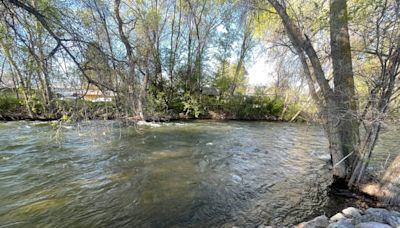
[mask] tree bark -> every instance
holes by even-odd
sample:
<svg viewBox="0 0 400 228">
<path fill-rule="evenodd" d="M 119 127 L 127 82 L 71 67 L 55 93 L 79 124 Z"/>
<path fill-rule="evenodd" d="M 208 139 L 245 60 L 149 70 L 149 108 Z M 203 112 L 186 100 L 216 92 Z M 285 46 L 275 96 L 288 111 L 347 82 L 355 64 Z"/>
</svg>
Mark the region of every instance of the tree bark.
<svg viewBox="0 0 400 228">
<path fill-rule="evenodd" d="M 334 94 L 337 105 L 337 110 L 333 110 L 341 117 L 338 121 L 338 125 L 342 149 L 343 157 L 348 156 L 348 158 L 343 161 L 348 168 L 346 171 L 346 179 L 349 179 L 351 175 L 352 165 L 355 159 L 358 155 L 359 135 L 359 126 L 357 118 L 357 101 L 355 98 L 355 87 L 352 66 L 352 62 L 348 26 L 347 5 L 346 0 L 330 0 L 330 40 L 332 64 L 333 68 L 334 90 Z"/>
<path fill-rule="evenodd" d="M 242 70 L 242 69 L 246 55 L 249 49 L 250 49 L 250 45 L 252 33 L 249 23 L 249 22 L 246 21 L 245 23 L 246 23 L 244 30 L 241 47 L 238 62 L 235 71 L 234 75 L 233 80 L 230 91 L 230 95 L 233 96 L 237 87 L 238 81 L 238 79 Z"/>
<path fill-rule="evenodd" d="M 311 91 L 310 92 L 313 98 L 319 106 L 320 115 L 329 143 L 329 150 L 333 166 L 333 176 L 337 179 L 346 179 L 348 168 L 343 160 L 345 156 L 342 150 L 343 149 L 339 126 L 340 120 L 337 111 L 337 104 L 335 99 L 334 92 L 329 85 L 322 67 L 320 60 L 307 35 L 303 34 L 300 29 L 296 24 L 289 16 L 285 7 L 276 0 L 268 0 L 275 9 L 282 20 L 284 27 L 296 51 L 299 56 Z M 313 84 L 317 83 L 321 91 L 321 98 L 318 94 Z"/>
<path fill-rule="evenodd" d="M 143 120 L 143 108 L 140 96 L 140 90 L 137 94 L 136 87 L 136 62 L 133 55 L 133 48 L 127 36 L 124 31 L 123 27 L 124 23 L 120 15 L 120 9 L 121 0 L 114 0 L 114 11 L 117 21 L 118 30 L 119 36 L 125 48 L 129 72 L 129 77 L 127 81 L 128 87 L 128 94 L 132 101 L 131 102 L 133 107 L 133 111 L 136 116 Z"/>
<path fill-rule="evenodd" d="M 27 113 L 30 118 L 33 118 L 33 113 L 30 106 L 30 99 L 27 90 L 29 90 L 29 89 L 26 85 L 25 81 L 24 81 L 22 73 L 19 68 L 17 64 L 12 57 L 9 48 L 6 44 L 1 41 L 0 44 L 0 46 L 3 50 L 4 55 L 5 53 L 5 57 L 12 67 L 12 68 L 14 72 L 18 78 L 16 81 L 20 86 L 21 91 L 23 96 L 26 109 Z"/>
</svg>

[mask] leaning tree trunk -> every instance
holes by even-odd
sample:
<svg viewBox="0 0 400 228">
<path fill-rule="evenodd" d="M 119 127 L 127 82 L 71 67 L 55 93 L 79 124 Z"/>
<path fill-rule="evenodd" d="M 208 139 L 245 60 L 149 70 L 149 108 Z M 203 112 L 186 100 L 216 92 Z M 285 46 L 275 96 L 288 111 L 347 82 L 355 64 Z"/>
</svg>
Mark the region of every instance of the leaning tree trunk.
<svg viewBox="0 0 400 228">
<path fill-rule="evenodd" d="M 383 198 L 384 202 L 394 205 L 396 205 L 400 206 L 400 154 L 399 154 L 392 163 L 390 167 L 386 171 L 382 180 L 381 189 L 382 194 L 383 192 Z"/>
<path fill-rule="evenodd" d="M 361 143 L 360 142 L 360 146 L 358 154 L 357 159 L 354 160 L 353 168 L 350 179 L 349 179 L 348 183 L 348 187 L 357 186 L 360 184 L 365 173 L 371 157 L 374 148 L 378 138 L 381 127 L 381 121 L 377 121 L 371 124 L 371 125 L 365 134 Z"/>
<path fill-rule="evenodd" d="M 329 151 L 331 155 L 333 166 L 333 175 L 336 180 L 346 181 L 350 168 L 347 154 L 355 154 L 348 151 L 354 151 L 356 143 L 348 143 L 348 140 L 354 142 L 358 141 L 356 137 L 345 138 L 344 135 L 358 136 L 358 128 L 352 127 L 355 116 L 353 110 L 357 109 L 354 105 L 354 85 L 351 62 L 350 46 L 348 33 L 346 4 L 346 0 L 331 0 L 331 7 L 334 7 L 331 13 L 331 22 L 334 27 L 331 31 L 331 37 L 335 40 L 330 44 L 335 46 L 332 49 L 332 57 L 335 66 L 334 68 L 335 86 L 335 90 L 332 89 L 327 80 L 319 57 L 308 36 L 304 34 L 294 21 L 290 17 L 285 8 L 278 0 L 267 0 L 275 9 L 281 18 L 288 35 L 297 53 L 300 57 L 301 62 L 308 79 L 313 99 L 315 100 L 319 107 L 324 126 L 329 142 Z M 321 91 L 319 96 L 314 86 L 317 83 Z M 344 131 L 344 127 L 350 127 L 350 131 Z M 343 58 L 346 61 L 336 61 Z M 340 95 L 343 91 L 344 95 Z M 350 125 L 346 124 L 350 121 Z M 345 143 L 341 142 L 345 139 Z"/>
</svg>

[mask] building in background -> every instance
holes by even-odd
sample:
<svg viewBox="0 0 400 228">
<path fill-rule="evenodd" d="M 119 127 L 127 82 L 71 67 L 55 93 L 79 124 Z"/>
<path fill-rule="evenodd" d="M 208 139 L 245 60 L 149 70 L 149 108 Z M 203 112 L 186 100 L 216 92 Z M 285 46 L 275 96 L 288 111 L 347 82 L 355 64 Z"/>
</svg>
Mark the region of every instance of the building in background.
<svg viewBox="0 0 400 228">
<path fill-rule="evenodd" d="M 87 101 L 96 102 L 110 102 L 114 100 L 115 96 L 114 92 L 109 91 L 103 92 L 99 90 L 95 89 L 83 90 L 79 89 L 67 88 L 63 87 L 53 88 L 54 93 L 62 100 L 66 100 L 83 99 Z"/>
</svg>

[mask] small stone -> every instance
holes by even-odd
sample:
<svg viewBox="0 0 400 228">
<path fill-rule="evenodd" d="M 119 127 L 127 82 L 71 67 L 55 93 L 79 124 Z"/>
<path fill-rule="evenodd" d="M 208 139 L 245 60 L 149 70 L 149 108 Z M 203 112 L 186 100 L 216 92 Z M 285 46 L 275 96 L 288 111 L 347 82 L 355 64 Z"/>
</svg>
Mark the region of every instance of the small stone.
<svg viewBox="0 0 400 228">
<path fill-rule="evenodd" d="M 297 227 L 300 228 L 324 228 L 328 226 L 329 224 L 328 218 L 324 215 L 314 218 L 314 219 L 307 222 L 304 222 L 298 225 Z"/>
<path fill-rule="evenodd" d="M 342 219 L 343 219 L 347 218 L 341 213 L 338 213 L 336 214 L 330 218 L 330 222 L 334 222 L 338 221 Z"/>
<path fill-rule="evenodd" d="M 386 224 L 375 222 L 367 222 L 365 223 L 361 223 L 355 226 L 355 228 L 390 228 L 392 227 Z"/>
<path fill-rule="evenodd" d="M 349 207 L 343 210 L 342 211 L 343 215 L 347 217 L 360 217 L 361 215 L 361 210 L 358 209 L 353 207 Z"/>
<path fill-rule="evenodd" d="M 352 221 L 351 219 L 342 219 L 337 222 L 333 223 L 332 223 L 327 227 L 329 228 L 354 228 L 354 224 L 353 226 Z"/>
</svg>

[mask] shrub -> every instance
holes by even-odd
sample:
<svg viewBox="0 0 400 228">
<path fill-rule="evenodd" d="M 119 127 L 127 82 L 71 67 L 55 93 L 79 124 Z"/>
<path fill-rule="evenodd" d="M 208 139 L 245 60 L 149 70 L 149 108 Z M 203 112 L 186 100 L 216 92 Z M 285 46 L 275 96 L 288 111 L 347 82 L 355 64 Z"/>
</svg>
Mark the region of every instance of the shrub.
<svg viewBox="0 0 400 228">
<path fill-rule="evenodd" d="M 194 96 L 189 94 L 190 93 L 185 93 L 183 97 L 183 99 L 182 103 L 184 106 L 183 111 L 185 111 L 187 115 L 192 115 L 196 118 L 197 118 L 202 114 L 203 114 L 204 109 L 201 103 L 198 98 Z"/>
<path fill-rule="evenodd" d="M 15 97 L 9 96 L 0 96 L 0 113 L 9 113 L 19 111 L 22 107 L 23 102 Z"/>
<path fill-rule="evenodd" d="M 282 112 L 284 107 L 284 103 L 281 99 L 277 98 L 279 99 L 274 99 L 271 103 L 270 115 L 275 116 L 279 116 Z"/>
</svg>

